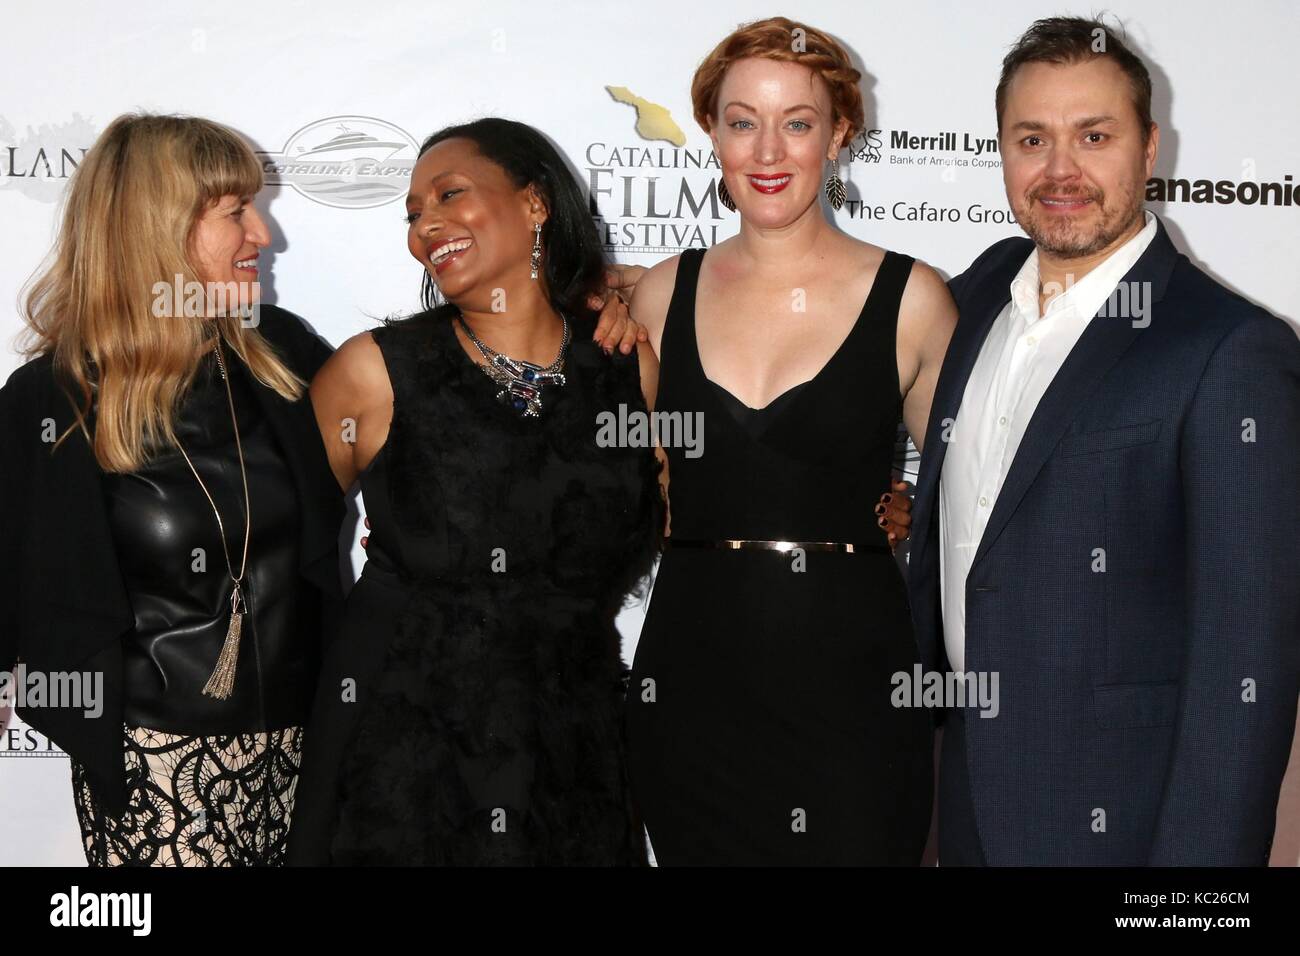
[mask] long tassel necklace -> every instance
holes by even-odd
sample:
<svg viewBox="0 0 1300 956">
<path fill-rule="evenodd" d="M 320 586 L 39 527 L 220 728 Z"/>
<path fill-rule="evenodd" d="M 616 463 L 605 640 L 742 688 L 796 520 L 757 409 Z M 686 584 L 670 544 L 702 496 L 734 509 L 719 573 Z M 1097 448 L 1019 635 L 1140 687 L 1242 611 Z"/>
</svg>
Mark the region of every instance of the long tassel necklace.
<svg viewBox="0 0 1300 956">
<path fill-rule="evenodd" d="M 213 509 L 220 534 L 227 567 L 233 586 L 230 618 L 226 636 L 215 667 L 202 691 L 204 695 L 223 700 L 227 699 L 232 695 L 243 623 L 247 608 L 242 592 L 242 584 L 246 573 L 251 529 L 251 511 L 246 469 L 231 388 L 221 346 L 221 337 L 219 332 L 214 347 L 217 361 L 225 386 L 234 429 L 235 440 L 243 485 L 245 508 L 245 533 L 241 566 L 238 576 L 234 572 L 227 544 L 226 534 L 220 512 L 212 496 L 178 438 L 177 445 Z"/>
<path fill-rule="evenodd" d="M 456 316 L 467 336 L 483 357 L 486 364 L 479 366 L 487 376 L 501 386 L 496 399 L 509 405 L 524 417 L 539 417 L 542 407 L 542 386 L 547 385 L 564 386 L 566 379 L 561 371 L 565 362 L 571 334 L 568 318 L 562 315 L 563 331 L 562 340 L 557 357 L 549 366 L 542 367 L 532 363 L 515 359 L 494 350 L 481 341 L 461 316 Z"/>
</svg>

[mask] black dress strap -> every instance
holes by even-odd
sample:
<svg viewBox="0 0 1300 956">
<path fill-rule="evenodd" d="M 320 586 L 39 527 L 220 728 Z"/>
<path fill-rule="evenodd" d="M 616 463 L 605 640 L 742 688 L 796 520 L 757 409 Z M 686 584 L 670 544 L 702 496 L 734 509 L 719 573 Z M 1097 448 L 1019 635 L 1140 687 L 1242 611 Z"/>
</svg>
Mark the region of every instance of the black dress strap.
<svg viewBox="0 0 1300 956">
<path fill-rule="evenodd" d="M 849 374 L 859 378 L 867 368 L 872 370 L 891 386 L 882 394 L 882 401 L 889 402 L 888 395 L 897 398 L 900 386 L 896 358 L 897 322 L 902 299 L 915 261 L 914 257 L 886 250 L 859 319 L 842 349 L 844 354 L 836 372 L 842 383 Z M 832 377 L 828 368 L 828 378 Z"/>
<path fill-rule="evenodd" d="M 891 327 L 895 325 L 902 299 L 915 259 L 908 255 L 886 250 L 866 302 L 866 312 L 873 322 L 887 322 Z"/>
<path fill-rule="evenodd" d="M 666 317 L 661 343 L 660 365 L 684 370 L 692 366 L 693 361 L 696 290 L 703 257 L 707 250 L 694 248 L 685 250 L 680 254 L 674 288 Z"/>
</svg>

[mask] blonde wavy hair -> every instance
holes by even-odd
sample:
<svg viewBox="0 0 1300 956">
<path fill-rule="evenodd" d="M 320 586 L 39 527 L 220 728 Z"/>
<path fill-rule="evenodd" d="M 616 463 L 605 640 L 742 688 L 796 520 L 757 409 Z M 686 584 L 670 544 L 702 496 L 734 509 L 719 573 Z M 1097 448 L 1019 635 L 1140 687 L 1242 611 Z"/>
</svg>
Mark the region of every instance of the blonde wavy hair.
<svg viewBox="0 0 1300 956">
<path fill-rule="evenodd" d="M 30 341 L 22 349 L 28 357 L 52 353 L 56 378 L 74 405 L 76 420 L 59 438 L 55 448 L 79 426 L 104 472 L 136 471 L 161 447 L 175 447 L 174 417 L 195 379 L 200 361 L 218 333 L 258 380 L 292 402 L 301 397 L 306 384 L 281 362 L 268 342 L 236 315 L 156 317 L 153 310 L 155 284 L 203 282 L 194 264 L 190 246 L 196 222 L 222 196 L 254 196 L 264 184 L 260 164 L 247 144 L 232 129 L 197 117 L 127 114 L 112 120 L 73 173 L 65 196 L 60 229 L 44 270 L 31 282 L 21 310 Z M 86 424 L 93 404 L 96 411 L 93 436 Z"/>
<path fill-rule="evenodd" d="M 849 123 L 843 147 L 865 128 L 864 106 L 859 85 L 861 74 L 853 65 L 847 52 L 837 40 L 820 30 L 784 17 L 773 17 L 742 25 L 720 42 L 698 67 L 693 79 L 691 93 L 694 117 L 705 133 L 710 132 L 717 109 L 717 97 L 727 71 L 738 59 L 759 58 L 798 63 L 808 68 L 827 85 L 833 110 L 833 125 L 845 118 Z"/>
</svg>

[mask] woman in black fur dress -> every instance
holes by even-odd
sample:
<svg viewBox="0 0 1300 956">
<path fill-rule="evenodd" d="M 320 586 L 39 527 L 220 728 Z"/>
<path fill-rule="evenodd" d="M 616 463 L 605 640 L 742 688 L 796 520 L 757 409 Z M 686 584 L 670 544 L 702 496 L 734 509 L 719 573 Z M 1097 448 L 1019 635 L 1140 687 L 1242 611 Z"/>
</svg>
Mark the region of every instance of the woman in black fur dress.
<svg viewBox="0 0 1300 956">
<path fill-rule="evenodd" d="M 613 616 L 651 567 L 663 509 L 653 449 L 598 439 L 601 413 L 644 412 L 653 404 L 658 367 L 648 348 L 607 357 L 592 339 L 595 317 L 587 302 L 604 288 L 605 260 L 581 193 L 552 145 L 530 126 L 499 119 L 486 119 L 438 132 L 423 144 L 407 198 L 409 251 L 425 266 L 425 312 L 352 338 L 329 360 L 312 384 L 311 397 L 335 475 L 345 491 L 359 479 L 372 526 L 364 572 L 348 599 L 340 638 L 326 659 L 307 740 L 289 861 L 348 864 L 632 864 L 644 862 L 644 842 L 631 810 L 622 746 L 621 713 L 626 677 Z"/>
</svg>

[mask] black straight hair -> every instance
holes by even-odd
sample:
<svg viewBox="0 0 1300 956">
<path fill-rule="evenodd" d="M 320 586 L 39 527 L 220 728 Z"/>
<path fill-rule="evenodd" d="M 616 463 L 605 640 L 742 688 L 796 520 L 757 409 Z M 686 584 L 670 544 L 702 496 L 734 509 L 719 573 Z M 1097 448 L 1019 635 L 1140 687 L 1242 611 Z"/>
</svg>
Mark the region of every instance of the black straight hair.
<svg viewBox="0 0 1300 956">
<path fill-rule="evenodd" d="M 596 314 L 587 303 L 588 295 L 602 293 L 605 287 L 606 254 L 599 240 L 597 228 L 578 185 L 560 153 L 542 133 L 527 124 L 498 117 L 488 117 L 442 128 L 427 138 L 420 147 L 419 157 L 442 141 L 461 137 L 474 143 L 480 154 L 500 167 L 519 190 L 533 185 L 549 213 L 541 231 L 542 273 L 552 306 L 560 313 L 579 319 L 592 319 Z M 423 278 L 421 299 L 425 309 L 433 310 L 445 302 L 427 269 Z"/>
</svg>

